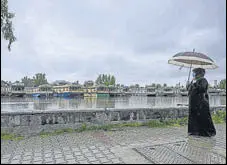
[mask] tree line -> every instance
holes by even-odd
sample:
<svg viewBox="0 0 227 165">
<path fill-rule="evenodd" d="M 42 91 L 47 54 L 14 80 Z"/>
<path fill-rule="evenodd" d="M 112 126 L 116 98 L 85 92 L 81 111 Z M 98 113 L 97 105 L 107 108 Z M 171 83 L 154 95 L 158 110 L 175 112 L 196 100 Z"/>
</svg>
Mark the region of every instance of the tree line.
<svg viewBox="0 0 227 165">
<path fill-rule="evenodd" d="M 27 76 L 23 77 L 21 80 L 22 84 L 23 82 L 25 86 L 28 87 L 36 87 L 40 85 L 47 84 L 48 84 L 48 82 L 46 78 L 46 74 L 44 73 L 37 73 L 36 75 L 31 78 L 30 78 Z M 18 82 L 17 80 L 16 82 Z"/>
<path fill-rule="evenodd" d="M 218 86 L 218 87 L 222 89 L 226 89 L 226 79 L 222 79 L 224 80 L 221 80 Z"/>
<path fill-rule="evenodd" d="M 121 87 L 125 87 L 125 85 L 123 84 L 116 84 L 116 79 L 114 75 L 106 74 L 100 74 L 96 79 L 94 83 L 92 80 L 85 81 L 83 85 L 86 86 L 93 86 L 94 84 L 99 85 L 112 86 Z M 45 73 L 37 73 L 31 78 L 27 76 L 26 76 L 21 79 L 21 81 L 15 81 L 15 83 L 20 83 L 20 82 L 24 83 L 24 86 L 27 87 L 38 87 L 39 85 L 48 84 L 47 78 Z M 162 85 L 158 83 L 153 83 L 150 85 L 146 85 L 145 87 L 151 86 L 156 88 L 167 87 L 167 84 L 165 83 Z M 226 79 L 222 79 L 218 84 L 218 88 L 222 89 L 226 89 Z M 63 80 L 59 83 L 52 83 L 55 85 L 60 84 L 64 85 L 65 84 L 71 83 L 70 82 Z M 138 88 L 141 86 L 138 84 L 135 84 L 130 86 L 130 87 L 134 88 Z M 75 81 L 75 82 L 71 84 L 75 84 L 79 85 L 79 81 Z M 10 83 L 12 82 L 8 81 L 10 82 L 6 81 L 4 82 Z M 211 85 L 208 86 L 211 87 Z M 65 82 L 62 82 L 63 81 Z"/>
<path fill-rule="evenodd" d="M 116 80 L 115 76 L 108 74 L 110 75 L 104 74 L 100 74 L 97 78 L 95 82 L 97 85 L 104 85 L 108 86 L 111 85 L 115 85 L 116 81 Z"/>
</svg>

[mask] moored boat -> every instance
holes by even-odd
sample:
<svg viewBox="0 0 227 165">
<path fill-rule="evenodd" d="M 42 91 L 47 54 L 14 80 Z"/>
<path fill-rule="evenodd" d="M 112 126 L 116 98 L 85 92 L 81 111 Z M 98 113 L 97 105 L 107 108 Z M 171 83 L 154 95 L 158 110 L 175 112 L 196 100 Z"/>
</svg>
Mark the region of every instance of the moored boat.
<svg viewBox="0 0 227 165">
<path fill-rule="evenodd" d="M 175 92 L 174 92 L 173 88 L 169 87 L 164 87 L 162 90 L 161 95 L 164 96 L 175 96 Z"/>
<path fill-rule="evenodd" d="M 81 85 L 67 84 L 66 85 L 56 86 L 53 87 L 54 94 L 53 95 L 53 96 L 60 97 L 83 97 L 83 89 Z"/>
<path fill-rule="evenodd" d="M 11 92 L 8 94 L 12 97 L 24 97 L 25 95 L 26 94 L 24 88 L 25 90 L 24 84 L 22 83 L 13 83 L 11 86 Z"/>
<path fill-rule="evenodd" d="M 153 96 L 154 98 L 157 94 L 157 92 L 156 87 L 151 86 L 147 86 L 146 89 L 146 96 L 151 97 Z"/>
<path fill-rule="evenodd" d="M 180 88 L 179 90 L 179 94 L 182 96 L 188 96 L 188 92 L 186 88 Z"/>
</svg>

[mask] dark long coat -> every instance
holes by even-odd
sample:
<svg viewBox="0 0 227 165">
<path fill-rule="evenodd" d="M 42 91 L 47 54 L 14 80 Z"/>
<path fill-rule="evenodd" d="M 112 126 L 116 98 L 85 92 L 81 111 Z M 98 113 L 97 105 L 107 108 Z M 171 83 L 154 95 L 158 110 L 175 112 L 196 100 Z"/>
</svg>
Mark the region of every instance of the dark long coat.
<svg viewBox="0 0 227 165">
<path fill-rule="evenodd" d="M 212 136 L 216 135 L 216 131 L 212 120 L 209 105 L 209 97 L 207 93 L 208 85 L 208 83 L 206 79 L 202 77 L 203 78 L 198 79 L 195 83 L 191 83 L 187 88 L 188 88 L 189 100 L 189 110 L 188 127 L 188 131 L 189 135 L 208 136 Z"/>
</svg>

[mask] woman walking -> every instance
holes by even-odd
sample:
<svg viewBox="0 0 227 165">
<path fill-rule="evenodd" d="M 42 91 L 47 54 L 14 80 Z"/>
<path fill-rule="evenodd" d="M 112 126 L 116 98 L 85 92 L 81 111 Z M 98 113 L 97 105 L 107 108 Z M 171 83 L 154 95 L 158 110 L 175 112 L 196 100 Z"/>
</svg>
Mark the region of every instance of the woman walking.
<svg viewBox="0 0 227 165">
<path fill-rule="evenodd" d="M 216 135 L 216 131 L 212 120 L 209 105 L 209 97 L 207 91 L 208 87 L 208 83 L 206 79 L 204 78 L 205 72 L 205 70 L 201 68 L 196 68 L 192 70 L 193 74 L 193 80 L 187 87 L 189 98 L 189 108 L 188 129 L 188 134 L 191 135 L 205 136 L 209 137 L 214 136 Z"/>
</svg>

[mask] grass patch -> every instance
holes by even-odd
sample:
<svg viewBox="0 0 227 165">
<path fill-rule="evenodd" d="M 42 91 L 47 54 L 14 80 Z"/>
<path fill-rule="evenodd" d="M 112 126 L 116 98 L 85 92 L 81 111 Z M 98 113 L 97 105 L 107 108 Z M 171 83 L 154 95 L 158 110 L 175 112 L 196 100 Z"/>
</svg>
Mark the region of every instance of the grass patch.
<svg viewBox="0 0 227 165">
<path fill-rule="evenodd" d="M 25 138 L 22 136 L 18 136 L 14 134 L 2 133 L 1 134 L 1 140 L 22 140 Z"/>
<path fill-rule="evenodd" d="M 224 111 L 218 110 L 220 111 L 216 111 L 216 113 L 212 114 L 212 119 L 215 124 L 227 123 L 226 122 L 226 111 Z"/>
<path fill-rule="evenodd" d="M 162 127 L 160 128 L 165 127 L 177 127 L 185 125 L 189 122 L 187 122 L 187 117 L 183 118 L 177 119 L 170 119 L 162 121 L 158 120 L 152 120 L 147 122 L 146 124 L 147 126 L 152 128 L 157 127 Z"/>
</svg>

